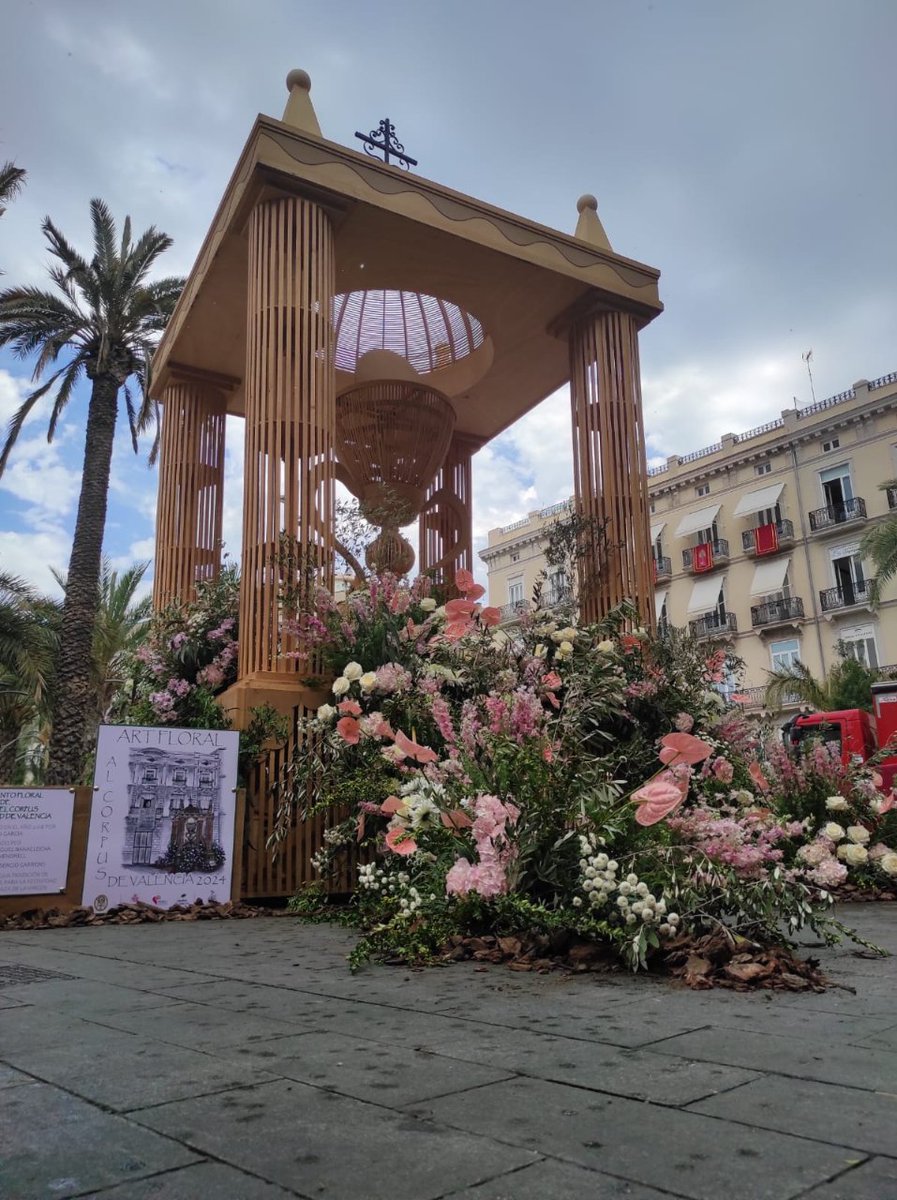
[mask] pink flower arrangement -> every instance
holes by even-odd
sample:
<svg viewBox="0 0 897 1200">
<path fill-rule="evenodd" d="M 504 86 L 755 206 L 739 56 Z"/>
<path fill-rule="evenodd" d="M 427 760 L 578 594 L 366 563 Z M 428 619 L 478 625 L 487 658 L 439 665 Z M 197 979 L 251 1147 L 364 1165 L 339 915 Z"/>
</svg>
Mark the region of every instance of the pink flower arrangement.
<svg viewBox="0 0 897 1200">
<path fill-rule="evenodd" d="M 472 863 L 466 858 L 458 858 L 446 874 L 446 895 L 459 895 L 474 892 L 486 899 L 505 893 L 508 889 L 507 868 L 515 853 L 508 836 L 509 829 L 516 825 L 520 815 L 518 807 L 510 802 L 504 802 L 494 795 L 479 795 L 473 802 L 474 816 L 472 831 L 478 861 Z"/>
</svg>

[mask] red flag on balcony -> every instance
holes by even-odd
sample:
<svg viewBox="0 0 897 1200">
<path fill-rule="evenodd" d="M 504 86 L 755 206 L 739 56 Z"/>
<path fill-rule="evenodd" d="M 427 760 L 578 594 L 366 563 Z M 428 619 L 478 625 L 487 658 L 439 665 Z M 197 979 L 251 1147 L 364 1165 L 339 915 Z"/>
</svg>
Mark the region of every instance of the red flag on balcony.
<svg viewBox="0 0 897 1200">
<path fill-rule="evenodd" d="M 776 552 L 779 548 L 777 527 L 775 523 L 759 526 L 755 531 L 755 549 L 758 556 Z"/>
<path fill-rule="evenodd" d="M 706 572 L 713 568 L 713 545 L 711 541 L 697 545 L 694 549 L 692 558 L 693 570 L 696 574 Z"/>
</svg>

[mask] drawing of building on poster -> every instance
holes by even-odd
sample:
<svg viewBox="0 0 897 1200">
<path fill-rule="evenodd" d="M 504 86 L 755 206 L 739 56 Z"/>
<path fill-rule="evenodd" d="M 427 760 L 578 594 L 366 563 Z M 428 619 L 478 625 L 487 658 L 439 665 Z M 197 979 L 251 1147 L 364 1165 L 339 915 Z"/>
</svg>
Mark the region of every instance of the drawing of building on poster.
<svg viewBox="0 0 897 1200">
<path fill-rule="evenodd" d="M 234 852 L 238 732 L 131 726 L 102 726 L 98 733 L 95 784 L 88 841 L 83 902 L 101 912 L 120 903 L 146 902 L 160 907 L 204 901 L 222 901 L 230 898 Z"/>
</svg>

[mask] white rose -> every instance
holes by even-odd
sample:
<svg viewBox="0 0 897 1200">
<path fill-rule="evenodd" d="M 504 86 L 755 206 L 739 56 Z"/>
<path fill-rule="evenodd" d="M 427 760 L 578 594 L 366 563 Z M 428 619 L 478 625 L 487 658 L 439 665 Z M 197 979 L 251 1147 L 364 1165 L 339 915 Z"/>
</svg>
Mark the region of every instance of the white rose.
<svg viewBox="0 0 897 1200">
<path fill-rule="evenodd" d="M 879 860 L 879 865 L 883 871 L 890 875 L 897 875 L 897 852 L 891 851 L 882 856 Z"/>
<path fill-rule="evenodd" d="M 845 831 L 842 826 L 834 822 L 829 822 L 824 827 L 822 831 L 824 836 L 832 841 L 839 842 L 845 837 Z"/>
<path fill-rule="evenodd" d="M 541 658 L 545 657 L 547 650 L 545 644 L 540 643 L 535 646 L 533 653 L 533 656 L 537 658 Z"/>
<path fill-rule="evenodd" d="M 375 687 L 377 680 L 376 672 L 368 672 L 361 675 L 359 679 L 359 684 L 362 691 L 368 694 Z"/>
<path fill-rule="evenodd" d="M 349 679 L 344 676 L 340 676 L 333 682 L 332 689 L 334 695 L 339 696 L 343 695 L 349 691 L 351 685 Z"/>
<path fill-rule="evenodd" d="M 870 839 L 869 831 L 861 826 L 856 825 L 847 827 L 847 838 L 852 842 L 859 845 L 866 845 Z"/>
<path fill-rule="evenodd" d="M 837 857 L 851 866 L 859 866 L 865 864 L 868 860 L 868 852 L 864 846 L 848 842 L 844 842 L 837 849 Z"/>
<path fill-rule="evenodd" d="M 420 601 L 420 606 L 423 611 L 428 612 L 432 612 L 438 607 L 435 599 L 431 597 L 426 597 Z"/>
<path fill-rule="evenodd" d="M 847 800 L 843 796 L 837 795 L 826 798 L 826 806 L 829 811 L 846 811 L 849 807 Z"/>
<path fill-rule="evenodd" d="M 436 608 L 433 615 L 438 618 L 444 619 L 446 615 L 445 605 Z"/>
<path fill-rule="evenodd" d="M 567 627 L 560 631 L 565 640 L 569 640 L 571 641 L 575 640 L 578 631 L 572 627 Z"/>
<path fill-rule="evenodd" d="M 345 666 L 343 673 L 344 677 L 351 682 L 360 678 L 363 673 L 363 667 L 358 663 L 353 661 Z"/>
<path fill-rule="evenodd" d="M 325 703 L 318 707 L 316 715 L 319 720 L 324 721 L 329 721 L 336 714 L 336 709 L 332 706 Z"/>
<path fill-rule="evenodd" d="M 573 653 L 574 648 L 572 643 L 568 640 L 564 640 L 560 644 L 557 652 L 559 657 L 566 657 Z"/>
<path fill-rule="evenodd" d="M 615 648 L 613 641 L 605 639 L 597 643 L 596 650 L 601 653 L 606 654 L 613 653 Z"/>
</svg>

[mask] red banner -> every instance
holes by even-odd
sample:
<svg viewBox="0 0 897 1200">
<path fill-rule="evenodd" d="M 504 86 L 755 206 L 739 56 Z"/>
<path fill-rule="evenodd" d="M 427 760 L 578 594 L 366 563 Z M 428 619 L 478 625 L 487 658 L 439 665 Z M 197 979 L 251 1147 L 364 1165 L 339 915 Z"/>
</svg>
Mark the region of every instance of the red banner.
<svg viewBox="0 0 897 1200">
<path fill-rule="evenodd" d="M 755 533 L 755 548 L 757 556 L 775 553 L 778 549 L 778 535 L 776 523 L 771 523 L 756 528 Z"/>
<path fill-rule="evenodd" d="M 693 571 L 696 573 L 701 573 L 709 571 L 713 568 L 713 544 L 710 542 L 700 544 L 693 549 L 692 559 Z"/>
</svg>

